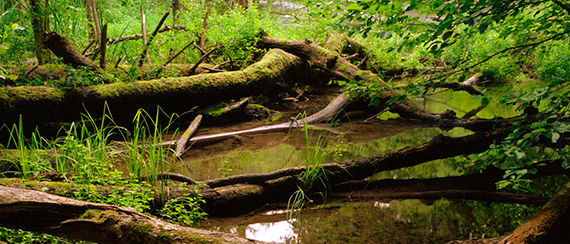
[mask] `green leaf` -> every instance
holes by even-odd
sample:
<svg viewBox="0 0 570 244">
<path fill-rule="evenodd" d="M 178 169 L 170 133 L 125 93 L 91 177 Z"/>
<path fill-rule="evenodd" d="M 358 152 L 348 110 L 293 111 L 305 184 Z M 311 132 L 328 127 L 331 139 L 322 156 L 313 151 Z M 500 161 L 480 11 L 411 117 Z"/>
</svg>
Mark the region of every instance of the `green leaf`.
<svg viewBox="0 0 570 244">
<path fill-rule="evenodd" d="M 517 159 L 519 159 L 519 160 L 525 157 L 526 153 L 524 151 L 514 150 L 515 156 L 516 154 Z"/>
<path fill-rule="evenodd" d="M 362 6 L 357 3 L 353 3 L 349 5 L 349 7 L 348 5 L 346 9 L 350 11 L 350 10 L 355 11 L 360 11 L 362 10 Z"/>
<path fill-rule="evenodd" d="M 560 134 L 555 132 L 553 133 L 552 133 L 551 137 L 551 141 L 552 143 L 556 143 L 560 137 Z"/>
</svg>

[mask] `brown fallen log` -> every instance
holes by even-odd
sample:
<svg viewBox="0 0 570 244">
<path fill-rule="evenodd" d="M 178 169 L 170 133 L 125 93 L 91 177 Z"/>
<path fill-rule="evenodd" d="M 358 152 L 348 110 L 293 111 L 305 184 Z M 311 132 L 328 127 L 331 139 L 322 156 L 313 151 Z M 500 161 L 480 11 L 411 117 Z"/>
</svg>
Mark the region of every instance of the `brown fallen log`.
<svg viewBox="0 0 570 244">
<path fill-rule="evenodd" d="M 433 160 L 461 155 L 467 155 L 485 151 L 493 141 L 502 139 L 508 134 L 508 130 L 499 130 L 491 132 L 481 132 L 468 136 L 457 138 L 439 136 L 425 144 L 413 147 L 408 147 L 397 150 L 390 150 L 371 156 L 350 160 L 341 163 L 323 164 L 328 184 L 332 186 L 346 182 L 364 179 L 378 172 L 412 166 Z M 271 202 L 287 201 L 290 195 L 298 189 L 297 184 L 299 184 L 298 175 L 305 171 L 304 166 L 276 170 L 268 173 L 228 176 L 230 177 L 200 182 L 208 187 L 201 187 L 201 194 L 206 203 L 203 208 L 208 214 L 221 216 L 232 215 L 237 215 L 251 211 Z M 65 184 L 58 182 L 40 183 L 36 185 L 19 183 L 18 184 L 10 183 L 15 187 L 36 187 L 32 189 L 41 189 L 45 187 L 49 189 L 68 189 L 64 186 L 52 187 L 48 184 Z M 493 187 L 494 181 L 474 180 L 479 185 L 483 182 L 489 182 Z M 310 190 L 313 192 L 326 191 L 318 186 Z M 170 189 L 169 192 L 175 196 L 175 190 Z"/>
<path fill-rule="evenodd" d="M 15 229 L 20 229 L 50 234 L 66 238 L 101 243 L 265 243 L 227 233 L 184 227 L 176 225 L 142 214 L 131 208 L 125 208 L 112 205 L 86 202 L 53 195 L 37 191 L 0 186 L 0 226 Z"/>
<path fill-rule="evenodd" d="M 371 191 L 364 191 L 355 193 L 353 192 L 341 194 L 335 192 L 334 197 L 340 197 L 344 196 L 351 199 L 364 197 L 378 199 L 411 199 L 434 200 L 438 200 L 442 198 L 455 199 L 469 200 L 502 203 L 508 203 L 527 204 L 542 205 L 548 202 L 549 198 L 545 197 L 537 196 L 526 194 L 519 194 L 494 191 L 479 191 L 471 190 L 467 191 L 463 190 L 441 190 L 439 191 L 409 192 L 391 192 L 378 193 Z"/>
<path fill-rule="evenodd" d="M 570 181 L 538 212 L 516 229 L 498 244 L 514 244 L 547 243 L 570 243 L 570 214 Z"/>
<path fill-rule="evenodd" d="M 57 56 L 63 58 L 63 63 L 69 64 L 76 68 L 80 66 L 84 66 L 92 69 L 96 71 L 100 71 L 99 67 L 93 62 L 84 56 L 76 50 L 70 42 L 58 33 L 53 31 L 51 32 L 45 32 L 43 35 L 43 44 L 53 52 Z"/>
<path fill-rule="evenodd" d="M 327 174 L 328 183 L 332 185 L 354 180 L 360 180 L 379 172 L 414 166 L 426 162 L 434 160 L 462 155 L 466 155 L 483 152 L 488 149 L 490 144 L 497 140 L 501 140 L 508 134 L 508 130 L 503 129 L 491 132 L 482 132 L 467 136 L 456 138 L 444 136 L 437 136 L 425 144 L 413 147 L 407 147 L 397 150 L 388 150 L 375 155 L 345 161 L 340 163 L 324 164 L 323 166 Z M 296 176 L 305 170 L 304 166 L 282 169 L 268 173 L 241 175 L 232 176 L 201 182 L 213 188 L 218 187 L 242 183 L 258 184 L 270 180 L 277 180 L 280 178 L 288 176 Z"/>
<path fill-rule="evenodd" d="M 182 135 L 177 142 L 177 145 L 175 154 L 178 158 L 179 157 L 187 151 L 186 146 L 186 145 L 188 141 L 196 131 L 202 119 L 202 115 L 200 114 L 196 116 L 196 117 L 191 123 L 188 128 Z"/>
<path fill-rule="evenodd" d="M 298 128 L 306 126 L 310 128 L 315 124 L 331 121 L 340 111 L 351 103 L 351 100 L 347 93 L 342 93 L 334 99 L 323 109 L 305 118 L 301 118 L 294 121 L 273 125 L 263 126 L 244 130 L 229 132 L 208 135 L 196 136 L 189 139 L 189 142 L 195 143 L 198 142 L 205 142 L 222 140 L 245 134 L 256 133 L 263 133 L 277 131 L 289 130 L 293 128 Z M 166 141 L 161 144 L 164 145 L 174 145 L 176 141 Z M 320 129 L 331 130 L 329 128 L 315 127 Z"/>
</svg>

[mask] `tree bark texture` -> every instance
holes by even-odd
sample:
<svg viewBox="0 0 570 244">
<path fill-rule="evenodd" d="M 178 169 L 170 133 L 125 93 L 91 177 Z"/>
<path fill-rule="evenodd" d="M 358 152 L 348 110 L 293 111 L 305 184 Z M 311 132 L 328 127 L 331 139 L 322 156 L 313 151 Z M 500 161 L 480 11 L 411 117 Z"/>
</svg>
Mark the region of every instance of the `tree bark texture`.
<svg viewBox="0 0 570 244">
<path fill-rule="evenodd" d="M 232 99 L 237 99 L 278 89 L 278 82 L 293 80 L 298 82 L 319 80 L 300 58 L 277 49 L 268 52 L 262 60 L 240 71 L 218 73 L 176 78 L 166 78 L 128 83 L 116 83 L 71 89 L 65 89 L 42 86 L 32 87 L 0 87 L 0 121 L 7 124 L 17 123 L 20 114 L 22 115 L 24 123 L 28 125 L 33 125 L 57 121 L 71 121 L 79 119 L 82 112 L 88 111 L 96 117 L 98 112 L 103 112 L 105 103 L 107 103 L 117 122 L 131 121 L 139 107 L 153 113 L 159 105 L 167 114 L 186 112 L 197 106 L 211 104 Z"/>
<path fill-rule="evenodd" d="M 35 48 L 36 56 L 40 65 L 50 62 L 50 53 L 45 47 L 42 42 L 43 38 L 43 32 L 49 31 L 48 12 L 48 0 L 30 0 L 31 11 L 30 11 L 32 22 L 35 44 Z"/>
<path fill-rule="evenodd" d="M 524 223 L 503 240 L 498 243 L 502 244 L 511 244 L 566 243 L 570 243 L 570 183 L 567 183 L 543 208 Z"/>
<path fill-rule="evenodd" d="M 351 41 L 346 34 L 340 35 L 332 35 L 322 47 L 316 43 L 305 41 L 295 41 L 281 40 L 268 37 L 267 34 L 262 32 L 258 45 L 261 48 L 279 48 L 298 56 L 305 60 L 315 69 L 326 71 L 338 79 L 349 81 L 353 80 L 358 82 L 369 83 L 376 83 L 383 89 L 379 94 L 380 98 L 385 101 L 395 97 L 400 97 L 404 95 L 394 90 L 376 74 L 370 71 L 361 69 L 344 59 L 341 55 L 344 49 L 348 48 L 355 41 Z M 401 101 L 397 101 L 389 105 L 391 112 L 399 114 L 402 117 L 416 121 L 431 124 L 443 128 L 463 127 L 474 131 L 481 130 L 487 130 L 497 125 L 496 121 L 489 120 L 467 119 L 457 118 L 454 111 L 448 110 L 447 112 L 439 114 L 420 109 L 411 99 L 405 98 Z"/>
<path fill-rule="evenodd" d="M 93 62 L 84 56 L 74 48 L 72 44 L 65 38 L 56 32 L 43 32 L 43 44 L 47 47 L 57 56 L 63 58 L 63 62 L 71 65 L 76 68 L 80 66 L 84 66 L 92 69 L 98 71 L 99 67 Z"/>
<path fill-rule="evenodd" d="M 101 243 L 242 243 L 265 243 L 259 241 L 255 241 L 231 234 L 179 226 L 142 214 L 131 208 L 118 207 L 113 205 L 93 203 L 76 200 L 37 191 L 0 186 L 0 226 L 15 229 L 21 229 L 56 235 L 66 238 Z"/>
</svg>

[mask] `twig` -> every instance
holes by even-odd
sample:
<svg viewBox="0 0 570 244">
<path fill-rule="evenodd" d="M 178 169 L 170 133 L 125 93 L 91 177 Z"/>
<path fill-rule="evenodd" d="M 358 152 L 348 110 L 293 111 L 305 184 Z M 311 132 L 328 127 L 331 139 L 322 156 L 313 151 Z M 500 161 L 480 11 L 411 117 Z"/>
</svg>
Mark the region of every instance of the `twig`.
<svg viewBox="0 0 570 244">
<path fill-rule="evenodd" d="M 206 71 L 212 72 L 216 73 L 225 72 L 225 70 L 222 70 L 208 67 L 204 66 L 201 68 L 205 69 L 205 71 L 201 73 L 206 73 Z"/>
<path fill-rule="evenodd" d="M 191 67 L 190 72 L 192 74 L 194 74 L 196 69 L 201 62 L 206 58 L 213 52 L 220 48 L 219 46 L 216 46 L 200 57 L 198 61 Z"/>
<path fill-rule="evenodd" d="M 369 121 L 376 118 L 382 114 L 390 110 L 388 109 L 390 108 L 387 108 L 378 113 L 364 120 L 363 123 L 369 123 Z"/>
<path fill-rule="evenodd" d="M 85 55 L 85 54 L 88 50 L 96 41 L 97 40 L 92 40 L 88 45 L 83 51 L 81 54 L 84 55 Z"/>
<path fill-rule="evenodd" d="M 201 55 L 203 55 L 207 52 L 205 50 L 198 45 L 194 44 L 194 47 L 198 49 L 200 51 Z M 210 57 L 208 57 L 211 62 L 216 65 L 218 64 Z"/>
<path fill-rule="evenodd" d="M 469 119 L 476 115 L 479 112 L 487 106 L 488 105 L 483 105 L 479 106 L 479 107 L 472 110 L 466 113 L 462 118 L 465 119 Z"/>
<path fill-rule="evenodd" d="M 40 65 L 36 66 L 31 69 L 27 72 L 26 73 L 25 77 L 23 78 L 27 78 L 34 70 L 36 70 L 39 66 Z"/>
<path fill-rule="evenodd" d="M 118 37 L 113 38 L 108 40 L 109 44 L 115 44 L 119 42 L 138 39 L 143 37 L 143 35 L 141 34 L 133 34 L 135 35 L 130 35 Z M 184 30 L 188 29 L 184 26 L 178 25 L 166 25 L 158 31 L 160 33 L 172 30 Z"/>
<path fill-rule="evenodd" d="M 147 50 L 148 52 L 148 49 L 154 38 L 158 33 L 161 27 L 168 16 L 170 12 L 166 12 L 161 19 L 158 24 L 154 31 L 152 33 L 148 41 L 147 45 L 145 45 L 144 50 L 139 60 L 139 67 L 142 66 L 142 65 L 144 61 L 144 55 Z"/>
<path fill-rule="evenodd" d="M 368 53 L 367 55 L 364 56 L 364 57 L 356 66 L 360 68 L 361 67 L 363 66 L 361 65 L 364 65 L 369 57 Z"/>
<path fill-rule="evenodd" d="M 156 72 L 156 75 L 159 75 L 167 65 L 180 55 L 181 53 L 191 45 L 194 44 L 194 40 L 186 45 L 173 56 L 167 60 L 164 64 L 159 67 Z"/>
</svg>

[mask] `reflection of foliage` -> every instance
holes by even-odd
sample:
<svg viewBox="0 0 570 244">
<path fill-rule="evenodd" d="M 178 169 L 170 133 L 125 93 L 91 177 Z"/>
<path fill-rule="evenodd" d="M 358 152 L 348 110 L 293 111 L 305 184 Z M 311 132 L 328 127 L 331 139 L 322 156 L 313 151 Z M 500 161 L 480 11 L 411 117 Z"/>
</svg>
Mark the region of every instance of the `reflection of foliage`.
<svg viewBox="0 0 570 244">
<path fill-rule="evenodd" d="M 377 202 L 357 203 L 341 206 L 339 210 L 324 218 L 320 217 L 312 217 L 310 212 L 306 211 L 293 222 L 294 229 L 299 229 L 299 239 L 304 243 L 339 243 L 444 243 L 451 240 L 500 236 L 510 232 L 539 208 L 517 204 L 485 203 L 473 201 L 455 201 L 440 200 L 431 206 L 425 206 L 417 200 L 405 200 L 403 201 L 393 201 L 388 204 Z"/>
<path fill-rule="evenodd" d="M 459 239 L 463 239 L 475 237 L 483 238 L 488 237 L 497 237 L 511 232 L 519 226 L 535 212 L 541 207 L 537 206 L 524 205 L 516 204 L 494 203 L 461 200 L 454 200 L 450 201 L 438 201 L 433 211 L 434 215 L 431 221 L 432 224 L 438 232 L 453 234 Z"/>
</svg>

